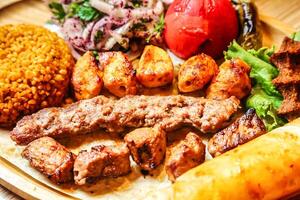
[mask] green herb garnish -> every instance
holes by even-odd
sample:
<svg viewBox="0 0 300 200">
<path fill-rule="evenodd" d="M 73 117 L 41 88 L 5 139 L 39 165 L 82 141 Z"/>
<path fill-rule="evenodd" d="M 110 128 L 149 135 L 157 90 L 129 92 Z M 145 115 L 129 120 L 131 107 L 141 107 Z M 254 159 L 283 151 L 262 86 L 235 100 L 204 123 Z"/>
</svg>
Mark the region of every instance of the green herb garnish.
<svg viewBox="0 0 300 200">
<path fill-rule="evenodd" d="M 63 8 L 62 4 L 55 2 L 53 2 L 49 4 L 49 8 L 50 8 L 56 20 L 57 19 L 58 21 L 62 21 L 65 18 L 66 14 L 66 13 Z"/>
<path fill-rule="evenodd" d="M 281 97 L 281 95 L 273 84 L 272 80 L 279 75 L 278 69 L 271 64 L 260 58 L 255 56 L 253 52 L 251 53 L 248 52 L 244 49 L 235 41 L 233 41 L 231 45 L 228 48 L 228 50 L 229 51 L 225 52 L 225 58 L 228 59 L 235 58 L 239 58 L 247 63 L 251 68 L 250 77 L 256 81 L 257 83 L 261 85 L 262 89 L 269 95 L 273 95 Z"/>
<path fill-rule="evenodd" d="M 277 68 L 272 65 L 270 61 L 270 57 L 274 52 L 274 47 L 270 49 L 265 47 L 258 50 L 251 50 L 247 51 L 241 47 L 238 43 L 234 41 L 229 47 L 227 52 L 225 52 L 225 59 L 239 58 L 247 63 L 251 68 L 250 76 L 254 82 L 254 86 L 251 92 L 251 95 L 247 98 L 246 103 L 246 107 L 255 109 L 258 116 L 263 120 L 266 127 L 268 131 L 283 125 L 286 123 L 285 119 L 278 116 L 277 111 L 281 104 L 283 100 L 282 96 L 273 84 L 272 81 L 278 74 Z"/>
<path fill-rule="evenodd" d="M 164 19 L 164 15 L 162 14 L 159 19 L 157 23 L 155 25 L 152 33 L 146 38 L 146 42 L 149 43 L 152 37 L 155 36 L 157 37 L 161 35 L 163 31 L 165 23 Z"/>
<path fill-rule="evenodd" d="M 70 6 L 71 14 L 70 12 L 69 17 L 75 16 L 79 17 L 82 21 L 91 21 L 96 19 L 102 16 L 102 13 L 97 10 L 90 5 L 89 3 L 90 2 L 86 0 L 80 3 L 72 3 Z"/>
<path fill-rule="evenodd" d="M 95 42 L 96 44 L 102 39 L 104 34 L 103 31 L 99 30 L 98 30 L 95 36 Z"/>
</svg>

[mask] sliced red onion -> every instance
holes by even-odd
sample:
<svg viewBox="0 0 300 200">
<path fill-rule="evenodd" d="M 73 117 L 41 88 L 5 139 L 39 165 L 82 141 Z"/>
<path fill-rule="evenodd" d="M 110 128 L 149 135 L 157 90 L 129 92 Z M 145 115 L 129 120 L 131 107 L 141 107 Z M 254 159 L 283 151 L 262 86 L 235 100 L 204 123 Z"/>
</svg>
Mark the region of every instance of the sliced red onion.
<svg viewBox="0 0 300 200">
<path fill-rule="evenodd" d="M 85 49 L 85 45 L 86 41 L 82 38 L 83 26 L 82 22 L 78 19 L 74 18 L 68 18 L 63 25 L 63 31 L 69 42 L 77 49 L 81 51 L 84 51 Z"/>
<path fill-rule="evenodd" d="M 148 8 L 144 7 L 138 8 L 132 10 L 131 15 L 134 18 L 153 18 L 153 15 L 155 15 L 157 16 L 163 13 L 164 9 L 163 4 L 161 1 L 157 1 L 154 8 Z"/>
<path fill-rule="evenodd" d="M 92 22 L 88 23 L 86 27 L 83 31 L 82 36 L 84 40 L 88 40 L 90 38 L 91 34 L 92 31 L 95 24 L 95 22 Z"/>
<path fill-rule="evenodd" d="M 126 34 L 131 28 L 133 24 L 133 21 L 132 20 L 128 22 L 124 25 L 120 27 L 113 31 L 112 35 L 114 35 L 114 37 L 110 37 L 106 43 L 104 49 L 106 50 L 110 50 L 117 42 L 116 38 L 120 38 L 121 36 L 122 40 L 123 38 L 122 36 Z M 119 36 L 117 36 L 118 34 Z"/>
<path fill-rule="evenodd" d="M 73 48 L 72 44 L 69 42 L 67 42 L 68 45 L 70 49 L 71 53 L 76 60 L 78 60 L 81 56 L 81 54 Z"/>
<path fill-rule="evenodd" d="M 102 19 L 95 23 L 91 32 L 90 40 L 92 44 L 96 45 L 98 45 L 94 47 L 101 48 L 104 46 L 105 41 L 101 40 L 100 44 L 99 42 L 98 44 L 96 40 L 96 36 L 99 30 L 103 32 L 103 37 L 105 38 L 107 36 L 108 32 L 107 28 L 108 29 L 110 29 L 111 25 L 111 22 L 109 17 L 103 17 Z"/>
<path fill-rule="evenodd" d="M 90 0 L 90 5 L 100 11 L 106 14 L 110 15 L 110 14 L 114 8 L 114 6 L 101 0 Z"/>
</svg>

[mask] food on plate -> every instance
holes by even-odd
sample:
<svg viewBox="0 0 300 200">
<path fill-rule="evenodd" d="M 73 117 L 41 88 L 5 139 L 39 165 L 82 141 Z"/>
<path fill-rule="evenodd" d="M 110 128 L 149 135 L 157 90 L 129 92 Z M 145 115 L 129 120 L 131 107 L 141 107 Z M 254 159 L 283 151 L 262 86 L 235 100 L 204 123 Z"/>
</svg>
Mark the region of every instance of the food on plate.
<svg viewBox="0 0 300 200">
<path fill-rule="evenodd" d="M 83 56 L 78 59 L 76 63 L 72 73 L 71 82 L 74 92 L 75 97 L 77 100 L 88 99 L 93 97 L 98 96 L 103 86 L 103 73 L 98 66 L 97 62 L 95 57 L 91 51 L 87 51 Z"/>
<path fill-rule="evenodd" d="M 277 77 L 278 73 L 277 68 L 272 65 L 270 61 L 270 57 L 275 50 L 264 47 L 258 50 L 252 50 L 246 51 L 239 45 L 234 41 L 229 47 L 227 52 L 225 54 L 225 58 L 230 59 L 235 58 L 239 58 L 246 62 L 251 68 L 250 75 L 254 83 L 254 87 L 252 88 L 251 95 L 247 98 L 246 103 L 246 108 L 254 108 L 258 116 L 263 120 L 265 125 L 269 131 L 286 123 L 284 119 L 278 116 L 277 110 L 280 106 L 282 102 L 282 96 L 273 84 L 272 80 Z"/>
<path fill-rule="evenodd" d="M 249 109 L 247 112 L 233 123 L 221 131 L 217 133 L 209 140 L 208 147 L 209 152 L 213 157 L 218 156 L 236 147 L 252 140 L 261 135 L 266 133 L 266 129 L 264 124 L 262 120 L 257 116 L 254 109 Z"/>
<path fill-rule="evenodd" d="M 150 41 L 154 38 L 155 41 L 161 41 L 161 33 L 164 26 L 163 21 L 164 9 L 164 4 L 162 0 L 141 1 L 130 0 L 122 1 L 107 0 L 109 1 L 97 0 L 86 0 L 82 1 L 72 0 L 67 1 L 50 1 L 49 6 L 54 16 L 55 21 L 61 26 L 66 38 L 75 49 L 81 52 L 84 52 L 90 50 L 98 50 L 102 51 L 113 50 L 128 50 L 135 43 L 144 44 Z"/>
<path fill-rule="evenodd" d="M 180 66 L 178 74 L 178 85 L 179 91 L 184 92 L 191 92 L 202 89 L 203 87 L 211 81 L 214 76 L 218 71 L 218 67 L 215 61 L 209 56 L 203 53 L 200 54 L 192 57 L 187 60 Z"/>
<path fill-rule="evenodd" d="M 300 124 L 300 119 L 297 120 L 283 127 L 274 130 L 211 160 L 191 170 L 179 177 L 173 185 L 174 199 L 228 199 L 232 200 L 239 199 L 247 200 L 254 199 L 281 199 L 286 196 L 294 193 L 300 190 L 300 178 L 299 174 L 300 170 L 300 136 L 299 132 Z"/>
<path fill-rule="evenodd" d="M 121 132 L 127 127 L 152 127 L 156 125 L 166 131 L 170 131 L 185 125 L 193 126 L 205 133 L 210 132 L 215 132 L 224 126 L 237 111 L 240 103 L 236 97 L 231 97 L 224 100 L 215 100 L 177 95 L 169 96 L 131 96 L 129 95 L 118 100 L 101 96 L 95 97 L 91 99 L 79 101 L 62 108 L 60 107 L 43 109 L 34 114 L 26 116 L 18 122 L 16 126 L 10 133 L 11 139 L 18 144 L 27 144 L 36 139 L 44 136 L 48 136 L 56 138 L 69 137 L 80 134 L 85 134 L 103 128 L 110 132 Z"/>
<path fill-rule="evenodd" d="M 22 116 L 30 114 L 42 108 L 60 105 L 67 90 L 69 80 L 69 76 L 74 64 L 74 62 L 68 47 L 63 40 L 53 33 L 44 28 L 33 25 L 6 25 L 0 27 L 0 126 L 13 126 Z"/>
<path fill-rule="evenodd" d="M 210 1 L 202 0 L 193 0 L 187 1 L 179 0 L 175 0 L 168 8 L 165 18 L 165 28 L 164 32 L 165 42 L 172 52 L 178 56 L 185 59 L 198 53 L 202 52 L 215 58 L 220 57 L 231 41 L 238 36 L 238 28 L 239 28 L 237 15 L 230 0 L 214 0 Z"/>
<path fill-rule="evenodd" d="M 120 144 L 116 146 L 107 146 L 101 145 L 92 147 L 90 151 L 84 150 L 80 151 L 75 161 L 74 166 L 74 179 L 76 184 L 79 185 L 89 184 L 93 183 L 100 178 L 107 177 L 117 177 L 121 176 L 126 175 L 131 172 L 131 169 L 129 157 L 129 151 L 125 144 Z"/>
<path fill-rule="evenodd" d="M 231 0 L 232 3 L 238 14 L 239 18 L 240 30 L 239 29 L 240 34 L 239 35 L 238 42 L 243 48 L 248 49 L 259 49 L 262 45 L 262 35 L 260 31 L 260 22 L 258 18 L 258 15 L 256 7 L 253 1 L 245 0 Z"/>
<path fill-rule="evenodd" d="M 166 133 L 162 129 L 158 128 L 141 128 L 137 129 L 125 135 L 124 139 L 129 149 L 134 161 L 139 165 L 141 169 L 146 171 L 150 171 L 154 169 L 163 162 L 165 156 L 166 148 Z"/>
<path fill-rule="evenodd" d="M 262 50 L 248 52 L 244 49 L 235 41 L 233 41 L 229 47 L 227 52 L 225 52 L 225 58 L 228 59 L 238 58 L 242 60 L 248 64 L 251 68 L 250 77 L 255 80 L 257 84 L 261 85 L 262 89 L 269 95 L 281 96 L 281 95 L 276 88 L 272 83 L 272 81 L 278 74 L 278 70 L 270 63 L 266 61 L 272 52 L 265 48 L 260 49 Z"/>
<path fill-rule="evenodd" d="M 249 77 L 250 69 L 249 65 L 243 61 L 239 59 L 233 59 L 225 61 L 220 67 L 217 75 L 213 79 L 211 83 L 206 92 L 207 93 L 206 97 L 212 99 L 224 99 L 228 98 L 232 96 L 236 96 L 237 98 L 241 99 L 245 97 L 250 93 L 251 89 L 251 81 Z"/>
<path fill-rule="evenodd" d="M 146 87 L 157 87 L 166 85 L 170 83 L 172 83 L 174 74 L 174 69 L 172 61 L 170 57 L 167 52 L 163 49 L 156 46 L 151 45 L 147 45 L 149 46 L 146 46 L 143 52 L 139 61 L 138 67 L 136 69 L 136 75 L 137 79 L 140 83 Z"/>
<path fill-rule="evenodd" d="M 195 167 L 204 162 L 205 158 L 205 146 L 202 141 L 200 137 L 196 134 L 192 132 L 189 132 L 184 139 L 174 146 L 170 147 L 167 152 L 168 152 L 165 166 L 166 170 L 169 179 L 173 182 L 177 179 L 176 178 L 180 176 L 187 171 Z"/>
<path fill-rule="evenodd" d="M 274 53 L 271 57 L 271 61 L 279 70 L 279 74 L 273 81 L 273 83 L 281 93 L 283 95 L 284 99 L 281 105 L 278 109 L 278 113 L 286 117 L 291 120 L 292 119 L 299 117 L 300 107 L 300 101 L 299 97 L 300 93 L 300 68 L 299 70 L 300 64 L 300 41 L 298 41 L 285 37 L 280 48 L 278 52 Z"/>
<path fill-rule="evenodd" d="M 104 87 L 107 89 L 113 94 L 119 97 L 123 97 L 123 96 L 131 94 L 131 95 L 136 94 L 137 90 L 137 85 L 136 81 L 135 72 L 132 66 L 131 62 L 130 62 L 125 54 L 121 52 L 102 52 L 104 53 L 99 53 L 99 59 L 100 69 L 103 70 L 103 77 Z"/>
<path fill-rule="evenodd" d="M 68 182 L 73 181 L 73 166 L 76 156 L 63 146 L 53 139 L 49 137 L 42 137 L 28 144 L 22 153 L 22 156 L 28 160 L 29 160 L 31 166 L 39 171 L 48 177 L 52 181 L 58 184 L 64 183 Z"/>
<path fill-rule="evenodd" d="M 246 102 L 246 107 L 249 108 L 253 108 L 255 109 L 258 116 L 263 120 L 266 127 L 269 131 L 275 129 L 273 128 L 279 127 L 285 124 L 286 120 L 278 115 L 277 109 L 278 109 L 282 102 L 282 98 L 277 96 L 271 96 L 266 94 L 263 89 L 258 86 L 256 86 L 252 89 L 251 93 Z"/>
</svg>

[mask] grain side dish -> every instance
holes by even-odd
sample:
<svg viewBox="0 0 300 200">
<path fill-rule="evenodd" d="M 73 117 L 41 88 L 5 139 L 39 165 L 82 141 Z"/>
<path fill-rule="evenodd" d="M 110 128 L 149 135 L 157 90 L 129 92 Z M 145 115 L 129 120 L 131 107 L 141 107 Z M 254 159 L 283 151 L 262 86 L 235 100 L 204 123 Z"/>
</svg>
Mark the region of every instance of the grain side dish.
<svg viewBox="0 0 300 200">
<path fill-rule="evenodd" d="M 54 106 L 60 104 L 66 92 L 68 86 L 71 70 L 74 64 L 73 58 L 65 42 L 55 34 L 41 27 L 30 25 L 8 25 L 0 27 L 0 117 L 0 122 L 1 126 L 12 126 L 18 119 L 24 115 L 30 114 L 42 108 Z"/>
</svg>

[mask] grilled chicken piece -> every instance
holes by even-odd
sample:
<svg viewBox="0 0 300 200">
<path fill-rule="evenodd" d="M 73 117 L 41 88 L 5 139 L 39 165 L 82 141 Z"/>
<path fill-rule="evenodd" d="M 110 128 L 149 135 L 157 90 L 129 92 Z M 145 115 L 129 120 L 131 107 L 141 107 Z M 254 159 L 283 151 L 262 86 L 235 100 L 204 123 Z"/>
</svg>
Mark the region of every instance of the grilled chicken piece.
<svg viewBox="0 0 300 200">
<path fill-rule="evenodd" d="M 190 58 L 182 64 L 179 70 L 178 75 L 178 87 L 181 92 L 191 92 L 202 89 L 204 86 L 212 80 L 214 76 L 218 71 L 218 67 L 214 59 L 207 55 L 202 53 L 202 54 L 197 55 Z"/>
<path fill-rule="evenodd" d="M 77 185 L 83 185 L 89 183 L 93 183 L 97 180 L 102 177 L 117 177 L 121 176 L 126 175 L 131 171 L 129 156 L 129 151 L 125 144 L 118 146 L 110 147 L 102 145 L 92 147 L 90 151 L 84 150 L 79 153 L 75 161 L 74 166 L 74 180 Z"/>
<path fill-rule="evenodd" d="M 163 86 L 167 84 L 172 83 L 174 74 L 174 68 L 170 57 L 167 52 L 163 49 L 152 45 L 147 45 L 149 46 L 146 46 L 141 57 L 139 61 L 139 64 L 136 70 L 136 74 L 137 78 L 141 84 L 147 87 L 156 87 Z"/>
<path fill-rule="evenodd" d="M 22 156 L 28 160 L 29 160 L 31 166 L 39 171 L 48 177 L 52 181 L 58 184 L 69 182 L 73 180 L 73 167 L 74 161 L 76 156 L 63 146 L 53 139 L 49 137 L 42 137 L 32 142 L 26 147 L 22 153 Z"/>
<path fill-rule="evenodd" d="M 166 136 L 165 132 L 158 128 L 141 128 L 133 131 L 127 134 L 124 139 L 127 144 L 128 148 L 129 148 L 134 161 L 140 166 L 142 170 L 148 171 L 152 170 L 162 163 L 165 156 L 166 148 Z"/>
<path fill-rule="evenodd" d="M 200 137 L 196 134 L 191 132 L 186 135 L 185 139 L 181 141 L 176 145 L 167 150 L 167 158 L 165 168 L 170 181 L 175 182 L 176 178 L 180 176 L 187 171 L 191 169 L 204 162 L 205 158 L 205 146 L 202 141 Z"/>
<path fill-rule="evenodd" d="M 249 141 L 261 135 L 266 133 L 266 129 L 263 122 L 256 114 L 254 109 L 249 109 L 245 114 L 228 127 L 217 133 L 209 140 L 208 149 L 209 153 L 214 157 L 222 154 L 223 153 Z"/>
<path fill-rule="evenodd" d="M 87 99 L 97 96 L 100 92 L 103 86 L 103 73 L 99 68 L 97 64 L 96 60 L 92 52 L 88 50 L 83 56 L 79 58 L 73 70 L 73 71 L 71 79 L 71 83 L 75 94 L 75 98 L 78 100 Z"/>
<path fill-rule="evenodd" d="M 239 59 L 233 59 L 224 62 L 219 68 L 219 72 L 213 79 L 211 84 L 208 88 L 206 94 L 207 92 L 207 98 L 212 99 L 225 99 L 234 96 L 241 99 L 249 94 L 251 90 L 251 81 L 249 77 L 250 67 L 243 61 Z"/>
<path fill-rule="evenodd" d="M 121 52 L 102 52 L 104 53 L 99 53 L 99 57 L 100 69 L 104 70 L 103 79 L 104 83 L 104 87 L 108 89 L 111 93 L 119 97 L 123 97 L 123 96 L 131 94 L 131 95 L 136 94 L 137 90 L 137 85 L 136 81 L 135 72 L 132 65 L 128 59 L 126 55 Z"/>
</svg>

